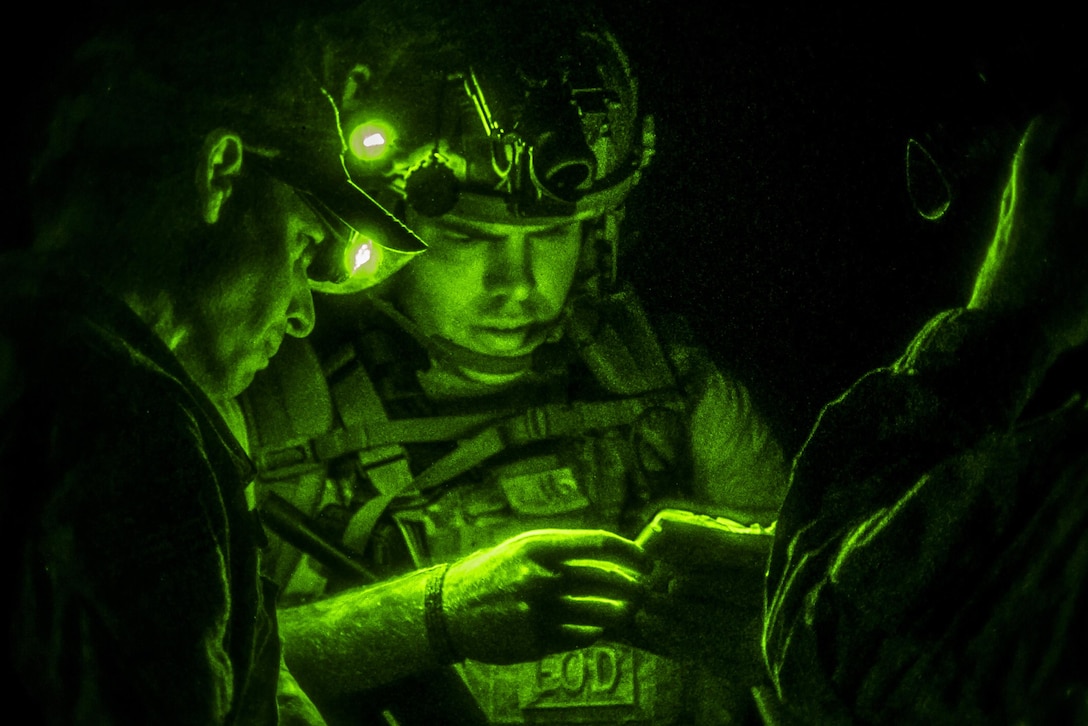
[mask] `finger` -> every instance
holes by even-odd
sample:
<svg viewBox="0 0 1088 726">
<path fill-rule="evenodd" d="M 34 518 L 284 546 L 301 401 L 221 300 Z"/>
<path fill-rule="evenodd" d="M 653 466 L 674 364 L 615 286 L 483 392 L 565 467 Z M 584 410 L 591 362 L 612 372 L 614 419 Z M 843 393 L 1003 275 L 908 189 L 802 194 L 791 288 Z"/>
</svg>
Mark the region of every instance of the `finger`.
<svg viewBox="0 0 1088 726">
<path fill-rule="evenodd" d="M 604 631 L 601 627 L 573 624 L 562 624 L 556 630 L 546 649 L 550 652 L 562 652 L 587 647 L 594 644 L 602 637 Z"/>
<path fill-rule="evenodd" d="M 616 627 L 632 619 L 636 610 L 635 606 L 631 601 L 595 596 L 569 596 L 565 595 L 555 599 L 547 608 L 549 620 L 557 626 L 568 625 L 590 626 L 601 628 Z"/>
<path fill-rule="evenodd" d="M 554 572 L 559 573 L 563 586 L 591 588 L 595 586 L 626 591 L 633 591 L 643 588 L 646 576 L 637 570 L 608 560 L 584 559 L 572 559 L 558 563 L 554 568 Z"/>
<path fill-rule="evenodd" d="M 605 530 L 537 530 L 534 537 L 525 541 L 531 555 L 535 560 L 548 567 L 553 567 L 561 562 L 574 559 L 588 559 L 607 560 L 628 568 L 641 572 L 648 572 L 653 564 L 641 547 L 632 541 Z"/>
<path fill-rule="evenodd" d="M 535 634 L 535 640 L 543 650 L 552 653 L 587 646 L 598 640 L 605 630 L 630 630 L 638 608 L 629 602 L 597 597 L 576 597 L 560 596 L 540 599 L 530 605 L 532 628 Z"/>
</svg>

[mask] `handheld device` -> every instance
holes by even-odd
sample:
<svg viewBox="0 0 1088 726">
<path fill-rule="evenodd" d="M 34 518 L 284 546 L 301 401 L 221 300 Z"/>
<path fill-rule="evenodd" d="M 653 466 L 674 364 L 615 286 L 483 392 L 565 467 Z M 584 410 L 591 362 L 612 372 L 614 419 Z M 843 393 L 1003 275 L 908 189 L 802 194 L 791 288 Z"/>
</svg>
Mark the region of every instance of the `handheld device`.
<svg viewBox="0 0 1088 726">
<path fill-rule="evenodd" d="M 680 569 L 705 569 L 717 566 L 739 567 L 762 567 L 769 555 L 774 535 L 775 524 L 764 527 L 759 524 L 745 525 L 729 518 L 676 509 L 663 509 L 645 526 L 635 541 L 650 555 Z"/>
</svg>

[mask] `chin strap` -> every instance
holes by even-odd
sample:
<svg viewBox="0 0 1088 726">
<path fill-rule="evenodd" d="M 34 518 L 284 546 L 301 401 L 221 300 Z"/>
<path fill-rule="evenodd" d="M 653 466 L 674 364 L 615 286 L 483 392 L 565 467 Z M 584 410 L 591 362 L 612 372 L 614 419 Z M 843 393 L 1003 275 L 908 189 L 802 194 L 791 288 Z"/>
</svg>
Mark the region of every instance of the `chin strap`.
<svg viewBox="0 0 1088 726">
<path fill-rule="evenodd" d="M 430 336 L 428 351 L 436 364 L 460 374 L 464 371 L 471 371 L 486 374 L 509 374 L 521 372 L 532 366 L 532 352 L 514 357 L 493 356 L 479 353 L 439 336 Z"/>
</svg>

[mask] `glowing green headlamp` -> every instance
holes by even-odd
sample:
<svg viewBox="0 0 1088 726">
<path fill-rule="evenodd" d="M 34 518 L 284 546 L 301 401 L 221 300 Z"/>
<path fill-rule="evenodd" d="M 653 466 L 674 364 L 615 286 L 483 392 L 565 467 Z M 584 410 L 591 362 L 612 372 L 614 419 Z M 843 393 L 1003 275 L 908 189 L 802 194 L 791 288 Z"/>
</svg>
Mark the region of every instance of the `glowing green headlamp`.
<svg viewBox="0 0 1088 726">
<path fill-rule="evenodd" d="M 395 131 L 387 124 L 377 120 L 359 123 L 351 132 L 348 137 L 348 146 L 355 157 L 362 161 L 377 161 L 385 157 L 393 146 L 395 139 Z"/>
</svg>

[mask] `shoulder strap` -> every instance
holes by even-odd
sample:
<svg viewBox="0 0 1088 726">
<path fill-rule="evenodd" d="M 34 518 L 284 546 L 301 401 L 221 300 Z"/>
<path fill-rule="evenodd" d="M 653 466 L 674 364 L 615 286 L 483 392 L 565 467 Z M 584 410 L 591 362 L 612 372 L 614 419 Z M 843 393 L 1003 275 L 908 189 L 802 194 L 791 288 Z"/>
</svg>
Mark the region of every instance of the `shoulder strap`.
<svg viewBox="0 0 1088 726">
<path fill-rule="evenodd" d="M 630 286 L 626 286 L 604 298 L 586 299 L 574 304 L 569 329 L 571 342 L 600 385 L 612 393 L 623 395 L 635 395 L 676 387 L 675 376 L 645 312 Z"/>
<path fill-rule="evenodd" d="M 333 409 L 324 374 L 315 352 L 306 340 L 286 338 L 271 366 L 257 375 L 253 382 L 239 399 L 245 416 L 251 456 L 262 474 L 283 479 L 291 475 L 296 467 L 312 468 L 314 460 L 308 453 L 312 439 L 329 431 L 333 426 Z"/>
<path fill-rule="evenodd" d="M 363 552 L 376 524 L 391 502 L 412 488 L 413 479 L 404 447 L 396 440 L 379 441 L 372 439 L 357 442 L 370 445 L 353 447 L 359 469 L 365 472 L 372 486 L 378 491 L 378 495 L 368 501 L 351 516 L 342 537 L 342 543 L 354 551 Z M 341 363 L 337 369 L 328 371 L 329 390 L 339 422 L 338 433 L 365 432 L 368 428 L 379 427 L 390 424 L 386 408 L 354 346 L 347 346 L 347 350 L 341 350 L 335 358 Z M 315 454 L 329 454 L 317 448 Z"/>
</svg>

